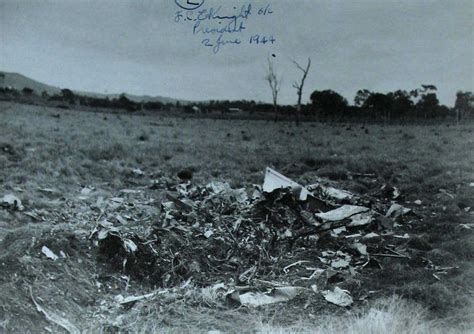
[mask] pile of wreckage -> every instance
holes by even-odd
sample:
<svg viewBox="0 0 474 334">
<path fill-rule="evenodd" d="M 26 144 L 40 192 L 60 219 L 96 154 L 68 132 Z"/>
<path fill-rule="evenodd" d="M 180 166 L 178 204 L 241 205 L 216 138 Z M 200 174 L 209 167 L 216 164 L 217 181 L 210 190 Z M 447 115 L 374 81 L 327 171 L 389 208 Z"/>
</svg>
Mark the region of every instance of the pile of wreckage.
<svg viewBox="0 0 474 334">
<path fill-rule="evenodd" d="M 341 288 L 339 283 L 363 270 L 382 268 L 381 259 L 385 257 L 400 258 L 409 258 L 408 254 L 392 240 L 408 240 L 409 234 L 398 234 L 393 232 L 400 222 L 415 217 L 411 210 L 391 201 L 387 203 L 356 195 L 319 182 L 305 187 L 280 174 L 271 168 L 267 168 L 263 186 L 254 185 L 253 189 L 232 189 L 228 183 L 213 182 L 204 186 L 193 185 L 190 181 L 172 186 L 166 194 L 166 200 L 161 203 L 160 218 L 153 224 L 127 224 L 113 223 L 106 220 L 99 221 L 89 237 L 98 248 L 99 259 L 109 264 L 123 274 L 162 289 L 168 289 L 192 280 L 195 285 L 221 291 L 228 298 L 242 305 L 257 306 L 292 299 L 302 290 L 309 289 L 322 295 L 328 302 L 341 306 L 350 306 L 354 299 L 350 291 Z M 149 295 L 128 297 L 136 301 Z M 368 297 L 357 295 L 357 300 Z"/>
</svg>

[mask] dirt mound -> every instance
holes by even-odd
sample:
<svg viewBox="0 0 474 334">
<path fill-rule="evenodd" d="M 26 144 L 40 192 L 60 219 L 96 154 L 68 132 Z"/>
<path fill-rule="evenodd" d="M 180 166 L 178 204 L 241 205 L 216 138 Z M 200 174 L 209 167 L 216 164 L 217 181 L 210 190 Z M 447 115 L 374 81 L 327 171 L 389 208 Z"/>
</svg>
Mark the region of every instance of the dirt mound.
<svg viewBox="0 0 474 334">
<path fill-rule="evenodd" d="M 78 323 L 87 311 L 87 307 L 94 304 L 97 292 L 97 288 L 92 280 L 95 270 L 95 260 L 90 258 L 89 243 L 78 238 L 70 226 L 66 225 L 51 226 L 52 225 L 29 225 L 10 231 L 5 237 L 1 243 L 2 252 L 0 256 L 1 269 L 0 274 L 0 299 L 2 303 L 0 310 L 0 316 L 5 327 L 11 328 L 36 329 L 56 325 L 47 322 L 43 313 L 38 310 L 37 305 L 42 305 L 43 310 L 53 317 L 59 318 L 66 313 L 71 324 Z M 53 260 L 45 255 L 41 250 L 46 247 L 58 255 L 58 259 Z"/>
</svg>

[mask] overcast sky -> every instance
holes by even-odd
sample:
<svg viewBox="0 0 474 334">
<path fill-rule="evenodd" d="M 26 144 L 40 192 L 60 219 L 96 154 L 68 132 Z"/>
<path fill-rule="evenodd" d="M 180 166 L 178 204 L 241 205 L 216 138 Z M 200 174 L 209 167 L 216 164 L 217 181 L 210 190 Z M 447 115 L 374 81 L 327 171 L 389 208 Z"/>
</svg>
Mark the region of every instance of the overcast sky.
<svg viewBox="0 0 474 334">
<path fill-rule="evenodd" d="M 312 67 L 306 83 L 303 100 L 308 102 L 310 93 L 315 90 L 334 89 L 352 102 L 357 90 L 363 88 L 384 92 L 400 89 L 412 89 L 424 84 L 435 84 L 439 90 L 438 95 L 442 103 L 453 106 L 456 90 L 473 90 L 473 23 L 474 1 L 421 1 L 417 0 L 397 1 L 368 1 L 352 0 L 342 1 L 288 0 L 258 1 L 206 0 L 199 10 L 221 5 L 221 14 L 234 14 L 244 4 L 252 4 L 252 13 L 244 22 L 246 30 L 231 36 L 242 40 L 240 45 L 224 45 L 216 55 L 201 43 L 204 36 L 192 34 L 193 22 L 175 22 L 176 11 L 180 9 L 173 0 L 42 1 L 0 1 L 0 70 L 20 73 L 48 84 L 85 91 L 158 95 L 192 100 L 215 99 L 243 99 L 265 101 L 271 101 L 270 90 L 265 81 L 266 58 L 273 53 L 276 68 L 283 78 L 280 103 L 296 103 L 296 93 L 291 83 L 300 76 L 291 61 L 305 62 L 309 56 L 312 60 Z M 274 35 L 274 44 L 250 45 L 247 40 L 253 34 Z M 271 4 L 272 15 L 258 15 L 258 8 Z M 204 24 L 217 26 L 218 22 L 209 21 Z M 185 4 L 189 0 L 176 0 Z"/>
</svg>

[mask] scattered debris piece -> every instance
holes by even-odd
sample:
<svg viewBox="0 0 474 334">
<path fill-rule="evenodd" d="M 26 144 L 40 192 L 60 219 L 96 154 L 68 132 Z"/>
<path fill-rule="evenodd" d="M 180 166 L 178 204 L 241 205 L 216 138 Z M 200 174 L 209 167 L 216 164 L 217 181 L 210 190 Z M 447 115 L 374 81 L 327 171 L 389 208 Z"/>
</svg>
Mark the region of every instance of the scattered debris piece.
<svg viewBox="0 0 474 334">
<path fill-rule="evenodd" d="M 212 230 L 209 230 L 205 231 L 203 235 L 207 238 L 207 239 L 211 237 L 214 233 Z"/>
<path fill-rule="evenodd" d="M 265 177 L 263 185 L 263 191 L 269 193 L 276 189 L 285 188 L 290 188 L 295 196 L 301 201 L 305 201 L 310 193 L 306 188 L 283 175 L 272 169 L 267 166 L 265 173 Z"/>
<path fill-rule="evenodd" d="M 306 260 L 301 260 L 296 262 L 295 262 L 283 268 L 283 270 L 285 273 L 289 273 L 288 272 L 291 267 L 300 265 L 306 263 L 311 262 Z"/>
<path fill-rule="evenodd" d="M 142 190 L 132 189 L 123 189 L 119 191 L 126 194 L 137 194 L 142 192 Z"/>
<path fill-rule="evenodd" d="M 51 194 L 58 195 L 62 193 L 58 190 L 54 188 L 39 188 L 38 190 L 44 193 L 49 194 Z"/>
<path fill-rule="evenodd" d="M 445 195 L 453 199 L 456 197 L 445 189 L 441 188 L 439 190 L 440 193 Z"/>
<path fill-rule="evenodd" d="M 371 239 L 380 237 L 380 235 L 374 232 L 371 232 L 362 237 L 362 239 Z"/>
<path fill-rule="evenodd" d="M 341 201 L 353 199 L 354 195 L 354 194 L 345 190 L 338 189 L 334 187 L 330 186 L 325 186 L 320 183 L 316 183 L 316 184 L 309 185 L 307 188 L 308 190 L 322 196 L 322 197 L 335 200 L 337 201 Z"/>
<path fill-rule="evenodd" d="M 350 227 L 358 227 L 370 224 L 374 220 L 373 215 L 372 213 L 368 212 L 362 212 L 364 213 L 356 214 L 350 217 L 351 221 L 350 222 L 347 226 Z"/>
<path fill-rule="evenodd" d="M 336 188 L 332 187 L 326 187 L 324 190 L 327 196 L 331 197 L 338 200 L 342 200 L 351 199 L 353 196 L 353 194 L 349 192 L 344 190 L 340 190 Z"/>
<path fill-rule="evenodd" d="M 135 169 L 131 169 L 133 170 L 131 171 L 134 176 L 140 177 L 145 175 L 145 171 L 144 173 L 141 169 L 137 168 L 133 168 Z"/>
<path fill-rule="evenodd" d="M 12 194 L 7 194 L 2 197 L 1 202 L 1 206 L 8 209 L 21 211 L 25 210 L 20 199 L 16 196 Z"/>
<path fill-rule="evenodd" d="M 137 296 L 132 296 L 124 297 L 120 294 L 116 296 L 114 298 L 116 302 L 122 305 L 130 304 L 139 301 L 146 299 L 149 299 L 155 296 L 155 292 L 153 292 L 148 294 Z"/>
<path fill-rule="evenodd" d="M 353 244 L 352 247 L 357 250 L 360 254 L 364 256 L 368 255 L 367 250 L 367 246 L 359 242 L 357 242 Z"/>
<path fill-rule="evenodd" d="M 407 213 L 411 212 L 411 209 L 407 208 L 395 203 L 396 204 L 392 204 L 386 214 L 386 217 L 389 217 L 394 218 L 394 219 L 407 214 Z"/>
<path fill-rule="evenodd" d="M 398 188 L 397 187 L 393 187 L 393 191 L 392 196 L 393 199 L 397 199 L 399 198 L 401 194 Z"/>
<path fill-rule="evenodd" d="M 59 257 L 52 251 L 46 246 L 43 246 L 41 250 L 42 253 L 47 257 L 53 260 L 54 261 L 58 259 Z"/>
<path fill-rule="evenodd" d="M 368 211 L 370 209 L 365 207 L 353 205 L 344 205 L 340 207 L 331 211 L 322 213 L 317 213 L 316 216 L 326 221 L 340 221 L 350 217 L 357 214 Z"/>
<path fill-rule="evenodd" d="M 344 307 L 350 306 L 353 302 L 353 298 L 351 296 L 349 291 L 341 289 L 342 288 L 336 287 L 335 287 L 333 291 L 327 290 L 322 292 L 323 295 L 326 300 L 327 301 L 333 304 Z"/>
<path fill-rule="evenodd" d="M 82 188 L 80 194 L 86 196 L 91 194 L 91 193 L 94 189 L 89 187 L 86 187 Z"/>
<path fill-rule="evenodd" d="M 268 292 L 264 293 L 258 292 L 248 292 L 241 294 L 235 290 L 231 292 L 230 296 L 233 300 L 238 302 L 242 305 L 253 307 L 288 301 L 296 297 L 303 288 L 290 286 L 288 287 L 277 287 Z"/>
</svg>

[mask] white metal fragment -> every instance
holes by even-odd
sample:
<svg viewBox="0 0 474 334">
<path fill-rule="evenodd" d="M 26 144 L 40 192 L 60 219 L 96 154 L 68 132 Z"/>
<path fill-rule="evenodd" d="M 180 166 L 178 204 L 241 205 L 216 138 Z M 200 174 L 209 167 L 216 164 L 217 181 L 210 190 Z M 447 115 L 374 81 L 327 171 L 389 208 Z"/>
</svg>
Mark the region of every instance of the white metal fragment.
<svg viewBox="0 0 474 334">
<path fill-rule="evenodd" d="M 344 236 L 344 238 L 349 239 L 357 238 L 361 238 L 362 236 L 362 234 L 360 233 L 357 233 L 353 234 Z"/>
<path fill-rule="evenodd" d="M 41 250 L 42 253 L 47 257 L 53 260 L 54 261 L 58 259 L 58 256 L 46 246 L 43 246 Z"/>
<path fill-rule="evenodd" d="M 307 196 L 311 194 L 306 188 L 283 175 L 272 169 L 267 166 L 266 170 L 264 182 L 263 187 L 263 192 L 271 192 L 276 189 L 283 188 L 290 188 L 295 194 L 299 196 L 299 200 L 305 201 L 307 198 Z"/>
<path fill-rule="evenodd" d="M 61 193 L 56 189 L 52 188 L 38 188 L 38 190 L 45 193 L 53 194 L 57 194 Z"/>
<path fill-rule="evenodd" d="M 5 195 L 4 195 L 1 201 L 1 204 L 2 206 L 17 210 L 22 211 L 24 208 L 20 199 L 16 196 L 12 194 L 7 194 Z"/>
<path fill-rule="evenodd" d="M 342 200 L 351 199 L 353 196 L 353 194 L 347 191 L 338 189 L 333 187 L 323 187 L 323 190 L 327 196 L 331 197 L 338 200 Z"/>
<path fill-rule="evenodd" d="M 132 240 L 128 239 L 123 239 L 123 243 L 125 248 L 127 252 L 131 252 L 131 253 L 135 252 L 138 248 L 137 246 Z"/>
<path fill-rule="evenodd" d="M 226 190 L 230 189 L 230 185 L 229 184 L 224 182 L 215 181 L 206 185 L 206 187 L 211 189 L 214 194 L 216 194 Z"/>
<path fill-rule="evenodd" d="M 368 255 L 367 250 L 367 246 L 359 242 L 357 242 L 353 244 L 354 249 L 356 249 L 360 254 L 365 256 Z"/>
<path fill-rule="evenodd" d="M 291 264 L 290 264 L 283 268 L 283 271 L 286 273 L 288 273 L 290 268 L 294 266 L 300 265 L 306 263 L 311 262 L 307 260 L 300 260 L 295 262 Z"/>
<path fill-rule="evenodd" d="M 93 188 L 85 187 L 83 188 L 82 188 L 80 193 L 85 196 L 90 195 L 90 194 L 93 190 Z"/>
<path fill-rule="evenodd" d="M 392 198 L 394 199 L 398 199 L 396 198 L 400 197 L 401 194 L 398 188 L 397 187 L 393 187 Z"/>
<path fill-rule="evenodd" d="M 410 239 L 410 237 L 408 233 L 403 234 L 405 235 L 393 235 L 393 237 L 400 239 Z"/>
<path fill-rule="evenodd" d="M 239 302 L 243 305 L 250 306 L 254 307 L 264 305 L 280 302 L 288 301 L 294 298 L 298 294 L 301 289 L 300 287 L 293 287 L 278 287 L 273 289 L 270 293 L 250 292 L 245 293 L 241 294 L 237 297 Z"/>
<path fill-rule="evenodd" d="M 335 200 L 340 201 L 353 198 L 355 194 L 353 194 L 348 191 L 332 187 L 333 186 L 325 186 L 319 183 L 309 185 L 306 187 L 309 191 L 313 191 L 318 189 L 327 197 L 331 198 Z"/>
<path fill-rule="evenodd" d="M 116 216 L 116 220 L 121 224 L 123 225 L 127 225 L 127 222 L 121 215 L 117 214 Z"/>
<path fill-rule="evenodd" d="M 369 224 L 373 221 L 373 217 L 371 212 L 362 212 L 364 213 L 356 214 L 350 217 L 351 221 L 347 226 L 352 227 L 361 226 Z"/>
<path fill-rule="evenodd" d="M 341 226 L 343 227 L 336 228 L 330 231 L 332 232 L 330 233 L 332 237 L 337 237 L 340 233 L 348 231 L 347 230 L 345 226 Z"/>
<path fill-rule="evenodd" d="M 331 261 L 331 267 L 335 269 L 339 269 L 346 268 L 349 266 L 350 262 L 350 260 L 346 259 L 338 259 Z"/>
<path fill-rule="evenodd" d="M 138 168 L 134 168 L 133 170 L 132 168 L 132 174 L 134 174 L 136 176 L 143 176 L 145 174 L 142 170 Z"/>
<path fill-rule="evenodd" d="M 336 305 L 344 307 L 349 306 L 353 303 L 353 300 L 351 296 L 349 291 L 338 288 L 340 287 L 335 287 L 333 291 L 327 290 L 322 292 L 323 295 L 326 300 L 327 301 Z"/>
<path fill-rule="evenodd" d="M 132 302 L 136 302 L 144 299 L 148 299 L 154 296 L 155 294 L 155 292 L 153 292 L 148 294 L 137 296 L 132 296 L 124 297 L 120 294 L 114 297 L 115 301 L 120 304 L 127 304 Z"/>
<path fill-rule="evenodd" d="M 362 237 L 362 239 L 370 239 L 379 237 L 379 234 L 378 234 L 374 232 L 371 232 Z"/>
<path fill-rule="evenodd" d="M 121 190 L 120 191 L 120 192 L 128 194 L 135 194 L 143 192 L 141 190 L 131 189 L 123 189 Z"/>
<path fill-rule="evenodd" d="M 369 209 L 370 208 L 360 206 L 350 205 L 344 205 L 338 208 L 327 212 L 314 214 L 318 217 L 326 221 L 339 221 L 350 217 L 357 214 L 368 211 Z"/>
<path fill-rule="evenodd" d="M 410 210 L 412 209 L 406 208 L 398 204 L 395 203 L 391 205 L 385 216 L 388 217 L 396 218 L 400 216 L 402 216 L 412 211 Z"/>
</svg>

